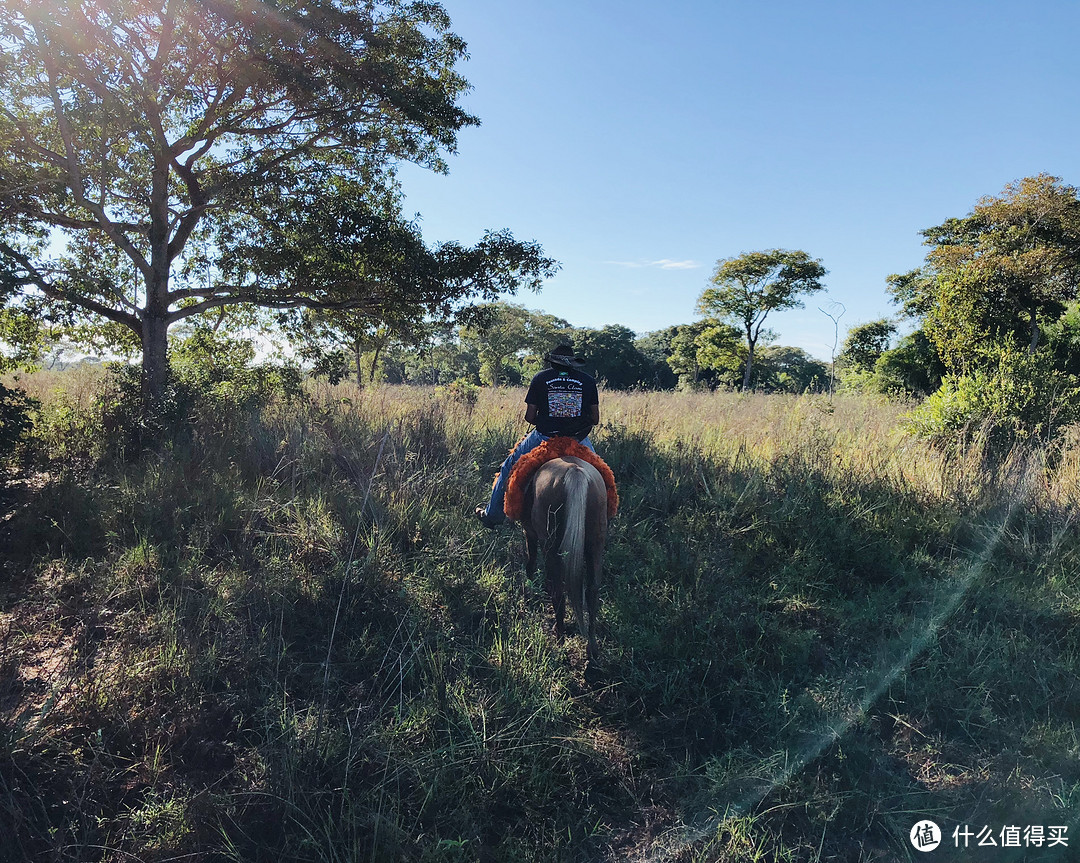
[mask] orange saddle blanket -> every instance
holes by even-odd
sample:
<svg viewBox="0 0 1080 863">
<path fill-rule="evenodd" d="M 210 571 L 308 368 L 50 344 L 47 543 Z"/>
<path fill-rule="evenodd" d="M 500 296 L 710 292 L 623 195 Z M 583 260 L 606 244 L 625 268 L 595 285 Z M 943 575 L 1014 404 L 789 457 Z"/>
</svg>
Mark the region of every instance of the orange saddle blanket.
<svg viewBox="0 0 1080 863">
<path fill-rule="evenodd" d="M 504 511 L 507 518 L 519 522 L 523 514 L 525 492 L 535 471 L 549 460 L 568 456 L 579 458 L 595 467 L 604 479 L 607 488 L 608 518 L 614 517 L 618 509 L 618 495 L 613 472 L 599 456 L 572 438 L 559 436 L 549 439 L 521 457 L 514 466 L 508 482 L 504 502 Z"/>
</svg>

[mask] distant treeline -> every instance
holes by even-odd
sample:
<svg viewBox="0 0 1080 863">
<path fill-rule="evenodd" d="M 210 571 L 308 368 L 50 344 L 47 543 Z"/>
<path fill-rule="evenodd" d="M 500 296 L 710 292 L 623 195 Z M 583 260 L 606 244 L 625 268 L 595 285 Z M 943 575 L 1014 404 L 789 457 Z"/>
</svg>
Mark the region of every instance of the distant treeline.
<svg viewBox="0 0 1080 863">
<path fill-rule="evenodd" d="M 586 370 L 610 389 L 692 389 L 735 388 L 741 385 L 747 352 L 735 331 L 706 320 L 667 328 L 639 336 L 623 325 L 607 325 L 600 329 L 577 328 L 560 318 L 503 301 L 480 305 L 467 324 L 429 328 L 416 327 L 394 332 L 390 327 L 325 328 L 302 345 L 301 353 L 313 362 L 316 373 L 337 381 L 352 376 L 362 386 L 378 382 L 441 385 L 460 380 L 483 385 L 523 385 L 544 366 L 543 355 L 559 344 L 570 344 L 587 362 Z M 752 388 L 767 392 L 827 391 L 831 383 L 830 366 L 797 347 L 770 345 L 756 351 L 752 373 Z"/>
</svg>

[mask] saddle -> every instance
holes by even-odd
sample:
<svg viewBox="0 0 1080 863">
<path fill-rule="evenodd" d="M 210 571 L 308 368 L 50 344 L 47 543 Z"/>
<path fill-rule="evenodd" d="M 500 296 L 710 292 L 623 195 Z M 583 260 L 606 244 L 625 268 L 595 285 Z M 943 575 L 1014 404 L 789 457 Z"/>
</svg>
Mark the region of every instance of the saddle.
<svg viewBox="0 0 1080 863">
<path fill-rule="evenodd" d="M 607 504 L 608 518 L 614 518 L 618 509 L 618 495 L 613 472 L 600 457 L 571 437 L 557 436 L 546 441 L 521 457 L 515 464 L 507 484 L 504 502 L 504 511 L 507 518 L 519 522 L 523 514 L 525 493 L 534 474 L 545 462 L 564 457 L 575 457 L 587 462 L 597 469 L 604 480 L 607 490 Z"/>
</svg>

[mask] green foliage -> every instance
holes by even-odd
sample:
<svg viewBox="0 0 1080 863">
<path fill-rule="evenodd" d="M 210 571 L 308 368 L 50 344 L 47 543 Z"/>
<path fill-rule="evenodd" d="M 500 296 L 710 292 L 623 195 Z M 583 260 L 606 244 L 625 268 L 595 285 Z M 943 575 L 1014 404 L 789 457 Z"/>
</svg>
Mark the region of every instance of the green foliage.
<svg viewBox="0 0 1080 863">
<path fill-rule="evenodd" d="M 565 333 L 571 329 L 569 323 L 553 316 L 531 311 L 520 305 L 503 302 L 482 304 L 469 311 L 467 321 L 458 329 L 462 343 L 475 353 L 479 361 L 479 378 L 485 384 L 495 386 L 507 382 L 518 384 L 524 377 L 522 361 L 538 370 L 541 366 L 540 357 L 565 339 Z"/>
<path fill-rule="evenodd" d="M 0 466 L 13 453 L 16 447 L 31 427 L 31 412 L 40 405 L 20 389 L 11 389 L 0 383 Z"/>
<path fill-rule="evenodd" d="M 752 383 L 754 389 L 766 392 L 782 392 L 800 394 L 807 392 L 822 392 L 828 390 L 830 383 L 829 369 L 825 363 L 815 360 L 803 349 L 788 346 L 770 345 L 760 349 Z"/>
<path fill-rule="evenodd" d="M 889 280 L 893 297 L 922 324 L 914 339 L 882 355 L 876 363 L 871 385 L 885 391 L 928 392 L 944 374 L 940 389 L 913 415 L 912 428 L 929 439 L 942 442 L 951 435 L 963 442 L 979 427 L 996 443 L 1034 438 L 1048 442 L 1076 416 L 1080 406 L 1075 380 L 1080 368 L 1073 359 L 1078 329 L 1076 307 L 1080 282 L 1080 198 L 1075 188 L 1042 173 L 1008 185 L 1000 196 L 982 198 L 964 219 L 951 219 L 922 233 L 931 249 L 923 268 Z"/>
<path fill-rule="evenodd" d="M 874 365 L 872 374 L 864 376 L 866 391 L 901 397 L 926 397 L 939 388 L 945 373 L 945 368 L 933 345 L 921 329 L 902 337 L 895 348 L 883 352 Z M 845 384 L 849 381 L 845 375 Z"/>
<path fill-rule="evenodd" d="M 1055 321 L 1044 327 L 1044 332 L 1047 346 L 1052 355 L 1054 367 L 1072 375 L 1080 375 L 1080 301 L 1074 301 L 1069 303 L 1064 313 Z"/>
<path fill-rule="evenodd" d="M 1008 347 L 1026 348 L 1033 353 L 1041 341 L 1041 329 L 1060 318 L 1068 303 L 1077 299 L 1077 285 L 1080 281 L 1080 201 L 1075 188 L 1042 173 L 1007 186 L 1000 197 L 983 197 L 966 218 L 951 220 L 923 232 L 929 247 L 926 269 L 903 277 L 894 277 L 894 295 L 921 316 L 926 333 L 951 374 L 962 374 L 980 368 L 987 370 L 997 362 L 999 350 Z"/>
<path fill-rule="evenodd" d="M 634 345 L 647 362 L 646 380 L 644 382 L 648 387 L 656 389 L 673 389 L 678 382 L 678 377 L 668 362 L 673 350 L 672 343 L 680 328 L 674 326 L 646 334 L 636 339 Z"/>
<path fill-rule="evenodd" d="M 693 344 L 697 352 L 697 360 L 701 367 L 715 372 L 718 381 L 726 383 L 736 375 L 739 368 L 745 364 L 746 358 L 745 352 L 739 342 L 738 331 L 733 327 L 715 319 L 706 318 L 702 321 L 703 327 L 694 337 Z"/>
<path fill-rule="evenodd" d="M 215 411 L 230 406 L 241 412 L 250 412 L 267 404 L 276 394 L 288 401 L 301 397 L 299 369 L 291 365 L 258 364 L 254 363 L 256 352 L 255 345 L 249 340 L 217 333 L 205 328 L 198 328 L 187 337 L 176 341 L 170 354 L 170 365 L 178 391 L 178 401 L 202 402 L 201 409 L 208 411 L 205 418 L 210 419 Z"/>
<path fill-rule="evenodd" d="M 429 327 L 422 319 L 427 310 L 422 304 L 402 308 L 375 311 L 310 309 L 295 310 L 278 318 L 290 342 L 296 347 L 299 357 L 312 365 L 313 374 L 336 384 L 350 374 L 350 365 L 358 386 L 374 383 L 386 351 L 391 345 L 416 342 Z"/>
<path fill-rule="evenodd" d="M 0 305 L 0 345 L 4 346 L 4 350 L 0 353 L 0 372 L 5 372 L 15 369 L 31 369 L 37 367 L 53 338 L 41 304 L 36 301 L 22 304 L 10 305 L 6 304 Z"/>
<path fill-rule="evenodd" d="M 701 381 L 702 365 L 698 357 L 697 336 L 704 330 L 704 324 L 699 322 L 678 327 L 670 340 L 670 348 L 667 361 L 673 372 L 678 376 L 681 389 L 696 389 Z"/>
<path fill-rule="evenodd" d="M 311 366 L 311 373 L 314 377 L 326 379 L 330 384 L 337 384 L 352 374 L 361 374 L 358 370 L 351 368 L 352 361 L 347 351 L 340 350 L 320 350 L 316 353 Z M 311 353 L 301 354 L 306 359 L 311 359 Z"/>
<path fill-rule="evenodd" d="M 884 318 L 853 327 L 849 330 L 840 353 L 837 358 L 837 362 L 843 369 L 858 372 L 867 372 L 872 370 L 876 362 L 889 347 L 889 343 L 896 332 L 896 325 Z"/>
<path fill-rule="evenodd" d="M 803 307 L 800 296 L 824 290 L 821 280 L 827 272 L 819 260 L 812 259 L 805 251 L 772 250 L 746 253 L 737 257 L 719 260 L 711 281 L 713 286 L 705 290 L 699 299 L 698 310 L 704 315 L 732 322 L 741 327 L 748 348 L 742 386 L 744 391 L 750 388 L 754 354 L 758 341 L 763 334 L 766 317 L 773 311 Z"/>
<path fill-rule="evenodd" d="M 1055 369 L 1050 353 L 1044 350 L 1031 354 L 1021 349 L 1003 347 L 998 354 L 996 367 L 989 371 L 978 369 L 966 375 L 947 375 L 939 388 L 909 415 L 909 428 L 919 436 L 941 445 L 968 442 L 978 436 L 984 437 L 996 450 L 1030 440 L 1048 443 L 1065 427 L 1080 419 L 1080 377 Z"/>
<path fill-rule="evenodd" d="M 600 329 L 577 329 L 573 331 L 573 342 L 577 353 L 585 357 L 587 363 L 586 370 L 610 389 L 625 389 L 649 385 L 652 366 L 636 345 L 634 333 L 626 327 L 618 325 L 608 325 Z"/>
<path fill-rule="evenodd" d="M 743 380 L 747 359 L 747 347 L 742 344 L 740 330 L 717 319 L 707 319 L 675 328 L 668 363 L 680 377 L 679 388 L 688 391 L 721 387 L 736 387 Z M 829 377 L 827 365 L 812 359 L 804 350 L 786 346 L 767 346 L 758 349 L 758 359 L 751 369 L 750 384 L 752 389 L 768 392 L 786 392 L 799 393 L 827 388 Z M 762 331 L 761 338 L 772 336 L 766 331 Z"/>
<path fill-rule="evenodd" d="M 467 378 L 458 378 L 444 386 L 436 387 L 436 394 L 444 397 L 453 402 L 471 407 L 475 406 L 479 398 L 479 388 Z"/>
<path fill-rule="evenodd" d="M 321 311 L 323 329 L 338 329 L 350 341 L 381 324 L 401 334 L 417 327 L 426 316 L 448 319 L 456 305 L 477 295 L 489 301 L 524 286 L 535 290 L 559 269 L 556 262 L 544 257 L 538 244 L 516 242 L 507 231 L 489 232 L 472 248 L 449 242 L 432 248 L 425 243 L 419 227 L 395 213 L 388 215 L 372 208 L 361 188 L 327 190 L 318 185 L 311 188 L 270 191 L 275 200 L 264 202 L 261 222 L 220 242 L 225 246 L 220 266 L 231 283 L 252 284 L 243 301 L 271 307 L 307 307 Z"/>
<path fill-rule="evenodd" d="M 755 343 L 763 328 L 765 318 L 772 311 L 802 307 L 800 296 L 825 289 L 820 281 L 827 272 L 820 262 L 809 257 L 804 251 L 773 250 L 747 253 L 737 257 L 720 260 L 711 280 L 714 286 L 705 290 L 698 301 L 699 311 L 703 314 L 733 321 L 742 326 L 747 337 Z"/>
<path fill-rule="evenodd" d="M 35 412 L 35 436 L 44 458 L 73 463 L 111 459 L 130 460 L 161 446 L 205 448 L 239 442 L 250 431 L 249 424 L 259 412 L 275 403 L 294 404 L 304 399 L 301 371 L 296 366 L 254 362 L 255 348 L 251 342 L 198 327 L 186 338 L 175 341 L 170 360 L 170 377 L 163 397 L 152 411 L 146 408 L 140 370 L 129 364 L 111 363 L 101 389 L 91 405 L 83 409 L 60 398 Z"/>
<path fill-rule="evenodd" d="M 0 295 L 6 304 L 64 329 L 69 337 L 117 346 L 121 355 L 141 349 L 146 408 L 159 411 L 167 382 L 168 329 L 178 322 L 237 307 L 361 312 L 366 320 L 395 323 L 441 314 L 478 294 L 489 300 L 523 286 L 535 288 L 558 267 L 535 243 L 517 241 L 506 231 L 489 231 L 474 245 L 426 245 L 417 225 L 403 217 L 395 167 L 405 160 L 442 172 L 460 129 L 480 122 L 457 104 L 469 85 L 455 68 L 467 51 L 442 6 L 432 2 L 301 0 L 266 9 L 241 3 L 109 2 L 13 0 L 0 5 L 0 180 Z"/>
<path fill-rule="evenodd" d="M 935 275 L 934 268 L 928 264 L 920 268 L 901 274 L 892 274 L 886 277 L 887 290 L 893 301 L 900 306 L 902 316 L 921 321 L 932 309 L 934 302 L 933 298 Z"/>
<path fill-rule="evenodd" d="M 740 334 L 737 329 L 716 319 L 707 318 L 690 324 L 679 326 L 671 340 L 671 350 L 667 361 L 674 373 L 678 375 L 680 388 L 689 390 L 733 384 L 743 363 L 739 345 Z"/>
<path fill-rule="evenodd" d="M 586 360 L 586 370 L 610 389 L 672 389 L 677 383 L 684 389 L 737 386 L 745 366 L 746 350 L 735 327 L 713 318 L 673 327 L 638 338 L 627 328 L 611 324 L 601 329 L 573 328 L 566 321 L 516 305 L 501 302 L 473 307 L 456 331 L 449 324 L 425 323 L 414 331 L 414 345 L 390 344 L 380 356 L 384 378 L 392 383 L 445 384 L 460 379 L 491 384 L 497 377 L 501 384 L 523 385 L 544 366 L 542 356 L 560 342 L 572 343 Z M 828 370 L 799 349 L 778 347 L 763 352 L 762 369 L 752 375 L 752 386 L 765 391 L 796 392 L 818 389 Z M 341 351 L 323 353 L 314 365 L 313 372 L 334 382 L 344 379 L 349 358 Z"/>
<path fill-rule="evenodd" d="M 841 386 L 848 391 L 872 393 L 896 397 L 926 397 L 940 386 L 945 369 L 933 346 L 923 330 L 919 329 L 902 337 L 894 348 L 889 348 L 889 344 L 896 331 L 896 325 L 884 319 L 851 328 L 837 361 L 840 371 Z"/>
</svg>

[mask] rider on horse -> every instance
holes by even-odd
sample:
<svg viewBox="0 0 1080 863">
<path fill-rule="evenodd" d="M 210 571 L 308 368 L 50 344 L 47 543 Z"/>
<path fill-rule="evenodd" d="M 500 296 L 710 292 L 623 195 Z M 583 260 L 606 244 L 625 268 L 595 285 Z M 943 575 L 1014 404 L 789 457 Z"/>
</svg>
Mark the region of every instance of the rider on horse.
<svg viewBox="0 0 1080 863">
<path fill-rule="evenodd" d="M 573 437 L 589 449 L 594 449 L 587 435 L 599 421 L 598 396 L 595 379 L 582 372 L 586 360 L 575 355 L 572 347 L 564 344 L 557 347 L 543 358 L 550 366 L 532 379 L 525 399 L 526 405 L 525 421 L 535 425 L 535 429 L 525 436 L 503 462 L 493 487 L 490 502 L 476 506 L 475 515 L 485 527 L 493 528 L 505 521 L 503 504 L 507 483 L 515 463 L 525 454 L 552 437 L 561 436 Z"/>
</svg>

